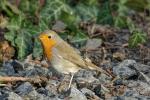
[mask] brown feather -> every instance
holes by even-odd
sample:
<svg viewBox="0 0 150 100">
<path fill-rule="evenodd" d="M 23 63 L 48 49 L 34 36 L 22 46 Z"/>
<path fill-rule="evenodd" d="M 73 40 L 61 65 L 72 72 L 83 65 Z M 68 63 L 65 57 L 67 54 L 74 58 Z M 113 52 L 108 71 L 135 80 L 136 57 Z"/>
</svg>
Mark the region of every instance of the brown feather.
<svg viewBox="0 0 150 100">
<path fill-rule="evenodd" d="M 73 47 L 72 47 L 64 41 L 63 41 L 54 47 L 58 50 L 59 50 L 59 52 L 64 59 L 68 60 L 73 63 L 83 68 L 84 69 L 88 69 L 88 65 L 87 67 L 84 61 L 80 55 L 75 51 Z M 68 49 L 65 49 L 66 48 Z"/>
</svg>

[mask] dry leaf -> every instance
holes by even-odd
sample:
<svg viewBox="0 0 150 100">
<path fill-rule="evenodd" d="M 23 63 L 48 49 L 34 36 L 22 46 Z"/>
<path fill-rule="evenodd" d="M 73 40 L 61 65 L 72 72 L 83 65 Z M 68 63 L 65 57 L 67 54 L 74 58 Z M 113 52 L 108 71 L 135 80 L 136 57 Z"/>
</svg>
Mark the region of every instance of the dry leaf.
<svg viewBox="0 0 150 100">
<path fill-rule="evenodd" d="M 118 60 L 122 60 L 121 61 L 125 59 L 126 55 L 125 57 L 125 53 L 120 52 L 117 52 L 113 53 L 113 58 L 114 58 Z"/>
<path fill-rule="evenodd" d="M 0 62 L 4 61 L 8 61 L 9 60 L 13 57 L 15 53 L 15 49 L 7 42 L 9 41 L 3 41 L 1 42 L 0 43 Z"/>
</svg>

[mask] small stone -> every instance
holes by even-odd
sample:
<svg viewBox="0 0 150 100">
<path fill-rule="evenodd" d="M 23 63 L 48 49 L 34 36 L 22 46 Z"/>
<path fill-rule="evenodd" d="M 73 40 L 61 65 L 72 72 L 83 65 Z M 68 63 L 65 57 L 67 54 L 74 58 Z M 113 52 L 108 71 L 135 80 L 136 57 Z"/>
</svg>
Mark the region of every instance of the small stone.
<svg viewBox="0 0 150 100">
<path fill-rule="evenodd" d="M 115 86 L 118 85 L 126 85 L 127 83 L 127 81 L 126 80 L 118 79 L 113 82 Z"/>
<path fill-rule="evenodd" d="M 29 77 L 34 76 L 47 76 L 48 72 L 48 69 L 43 67 L 34 67 L 36 68 L 30 69 L 25 71 L 25 76 L 31 76 Z"/>
<path fill-rule="evenodd" d="M 51 97 L 58 95 L 57 91 L 58 93 L 57 88 L 60 83 L 59 81 L 55 80 L 51 80 L 47 82 L 47 86 L 44 88 L 46 89 L 51 92 L 49 93 L 51 94 L 47 94 Z"/>
<path fill-rule="evenodd" d="M 58 32 L 63 32 L 65 29 L 67 25 L 61 21 L 56 21 L 56 22 L 52 27 L 52 29 Z"/>
<path fill-rule="evenodd" d="M 113 97 L 109 99 L 106 100 L 140 100 L 134 97 L 132 97 L 120 96 L 117 96 Z"/>
<path fill-rule="evenodd" d="M 108 75 L 101 73 L 101 74 L 98 78 L 101 84 L 109 83 L 111 81 L 111 77 L 108 76 Z"/>
<path fill-rule="evenodd" d="M 114 73 L 122 78 L 128 78 L 137 74 L 135 70 L 130 67 L 133 66 L 137 63 L 133 60 L 125 60 L 122 62 L 117 66 L 114 66 L 113 69 L 113 73 Z"/>
<path fill-rule="evenodd" d="M 96 49 L 101 46 L 102 42 L 102 40 L 100 39 L 88 39 L 85 47 L 86 50 L 91 50 Z"/>
<path fill-rule="evenodd" d="M 24 96 L 24 100 L 53 100 L 51 98 L 42 94 L 40 94 L 36 91 L 34 90 L 32 91 L 26 95 Z"/>
<path fill-rule="evenodd" d="M 76 73 L 74 77 L 77 82 L 77 83 L 84 82 L 91 83 L 95 81 L 98 81 L 98 79 L 97 79 L 93 76 L 97 74 L 93 71 L 84 70 L 80 70 L 80 71 Z"/>
<path fill-rule="evenodd" d="M 28 82 L 26 82 L 22 84 L 16 88 L 15 92 L 20 95 L 23 96 L 27 94 L 33 90 L 33 89 L 32 85 Z"/>
<path fill-rule="evenodd" d="M 12 61 L 12 65 L 14 68 L 15 72 L 21 71 L 25 68 L 23 68 L 23 64 L 20 62 L 16 60 L 14 60 Z"/>
<path fill-rule="evenodd" d="M 128 89 L 126 92 L 126 95 L 129 94 L 129 91 L 131 96 L 131 92 L 133 96 L 137 96 L 141 95 L 148 96 L 150 95 L 150 88 L 149 84 L 145 83 L 147 82 L 137 81 L 127 81 L 129 82 L 128 85 L 129 88 Z"/>
<path fill-rule="evenodd" d="M 86 96 L 84 94 L 74 87 L 71 87 L 71 93 L 69 97 L 69 100 L 87 100 Z"/>
<path fill-rule="evenodd" d="M 81 91 L 83 94 L 84 92 L 84 95 L 88 98 L 95 100 L 100 100 L 100 99 L 97 95 L 96 96 L 94 92 L 86 88 L 82 88 Z"/>
<path fill-rule="evenodd" d="M 22 97 L 21 97 L 17 94 L 13 92 L 10 92 L 8 98 L 7 96 L 7 100 L 23 100 Z M 1 98 L 1 100 L 2 100 L 2 99 Z"/>
<path fill-rule="evenodd" d="M 38 88 L 37 91 L 39 93 L 47 96 L 48 94 L 48 90 L 42 87 L 43 88 Z"/>
<path fill-rule="evenodd" d="M 105 94 L 110 92 L 108 89 L 101 84 L 100 84 L 96 86 L 93 91 L 96 92 L 94 93 L 100 97 Z"/>
<path fill-rule="evenodd" d="M 7 75 L 14 75 L 15 73 L 15 71 L 11 61 L 7 61 L 9 62 L 5 62 L 3 63 L 4 71 Z"/>
<path fill-rule="evenodd" d="M 150 66 L 142 64 L 136 64 L 135 68 L 136 66 L 136 68 L 139 72 L 143 72 L 145 74 L 149 77 L 150 77 Z"/>
</svg>

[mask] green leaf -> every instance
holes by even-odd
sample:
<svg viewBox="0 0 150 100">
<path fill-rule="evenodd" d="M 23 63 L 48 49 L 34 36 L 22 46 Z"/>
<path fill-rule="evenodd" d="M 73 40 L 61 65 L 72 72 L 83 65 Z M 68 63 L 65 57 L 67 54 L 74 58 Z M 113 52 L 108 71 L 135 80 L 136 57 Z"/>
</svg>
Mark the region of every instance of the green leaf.
<svg viewBox="0 0 150 100">
<path fill-rule="evenodd" d="M 138 31 L 134 31 L 130 37 L 129 40 L 129 47 L 134 48 L 132 47 L 136 47 L 138 44 L 142 43 L 145 43 L 147 39 L 147 37 L 145 33 Z"/>
<path fill-rule="evenodd" d="M 90 20 L 95 21 L 96 21 L 100 12 L 99 9 L 100 8 L 96 5 L 89 6 L 81 3 L 80 3 L 76 6 L 75 11 L 78 15 L 79 15 L 81 20 L 86 21 L 92 21 Z"/>
<path fill-rule="evenodd" d="M 0 11 L 2 11 L 6 13 L 6 15 L 11 16 L 9 17 L 13 17 L 15 15 L 19 15 L 20 14 L 20 10 L 15 6 L 10 3 L 10 1 L 6 0 L 1 0 L 0 3 Z"/>
<path fill-rule="evenodd" d="M 18 49 L 18 59 L 22 59 L 30 53 L 31 53 L 33 43 L 32 42 L 31 38 L 30 33 L 29 33 L 25 30 L 22 29 L 22 30 L 18 32 L 16 39 L 15 37 L 15 42 L 16 46 Z"/>
<path fill-rule="evenodd" d="M 14 31 L 8 31 L 10 32 L 6 32 L 4 35 L 5 39 L 9 40 L 13 46 L 15 46 L 15 42 L 14 41 L 16 34 Z"/>
<path fill-rule="evenodd" d="M 24 18 L 24 16 L 22 15 L 18 15 L 20 16 L 15 16 L 11 18 L 9 24 L 7 25 L 7 29 L 12 31 L 16 31 L 22 28 L 21 27 L 21 26 L 23 22 Z"/>
<path fill-rule="evenodd" d="M 46 3 L 45 7 L 43 8 L 40 14 L 41 16 L 39 17 L 47 22 L 54 20 L 58 20 L 60 15 L 62 14 L 62 11 L 72 14 L 73 12 L 73 10 L 71 9 L 69 5 L 68 6 L 64 0 L 56 0 L 50 1 L 52 0 L 47 0 Z"/>
<path fill-rule="evenodd" d="M 39 38 L 35 38 L 34 41 L 33 55 L 33 57 L 36 57 L 34 58 L 40 57 L 40 59 L 43 53 L 42 45 L 41 44 L 39 40 L 37 39 Z"/>
<path fill-rule="evenodd" d="M 89 6 L 98 5 L 99 4 L 98 0 L 80 0 L 80 3 L 83 3 Z"/>
<path fill-rule="evenodd" d="M 125 4 L 127 7 L 136 11 L 144 11 L 144 9 L 148 7 L 148 0 L 127 0 L 127 2 Z"/>
<path fill-rule="evenodd" d="M 26 13 L 27 15 L 27 13 L 34 16 L 36 11 L 39 7 L 39 2 L 34 0 L 21 0 L 19 6 L 19 7 L 21 10 L 21 11 Z M 30 17 L 31 17 L 31 16 L 30 15 Z"/>
<path fill-rule="evenodd" d="M 127 28 L 126 17 L 122 16 L 119 16 L 115 18 L 115 21 L 114 26 L 116 27 L 123 28 Z"/>
<path fill-rule="evenodd" d="M 62 10 L 62 14 L 61 14 L 59 19 L 68 25 L 68 26 L 73 25 L 77 25 L 77 23 L 76 22 L 78 17 L 73 13 L 68 12 L 70 13 L 63 11 Z"/>
<path fill-rule="evenodd" d="M 79 32 L 74 35 L 76 36 L 72 36 L 74 37 L 70 40 L 71 43 L 76 44 L 83 44 L 88 38 L 89 37 L 86 35 L 84 35 L 86 34 L 80 31 Z"/>
<path fill-rule="evenodd" d="M 127 25 L 131 34 L 132 33 L 136 30 L 136 27 L 134 23 L 130 17 L 128 17 L 127 20 Z"/>
<path fill-rule="evenodd" d="M 100 13 L 98 15 L 97 23 L 104 24 L 114 25 L 113 24 L 113 17 L 111 13 L 110 2 L 109 0 L 105 0 L 103 4 L 102 4 L 100 8 L 97 8 L 98 11 L 99 9 Z"/>
</svg>

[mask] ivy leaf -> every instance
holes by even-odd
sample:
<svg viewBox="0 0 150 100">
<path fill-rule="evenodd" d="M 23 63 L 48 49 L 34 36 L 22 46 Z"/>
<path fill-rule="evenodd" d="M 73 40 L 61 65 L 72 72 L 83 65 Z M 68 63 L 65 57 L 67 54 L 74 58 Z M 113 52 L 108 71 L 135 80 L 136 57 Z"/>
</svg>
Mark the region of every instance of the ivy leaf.
<svg viewBox="0 0 150 100">
<path fill-rule="evenodd" d="M 10 32 L 6 32 L 4 35 L 5 39 L 10 41 L 13 46 L 15 46 L 15 42 L 14 41 L 16 34 L 14 31 L 8 31 Z"/>
<path fill-rule="evenodd" d="M 113 23 L 113 17 L 111 13 L 110 2 L 110 0 L 106 0 L 102 1 L 104 2 L 99 9 L 98 7 L 97 10 L 101 11 L 100 12 L 98 15 L 98 18 L 97 23 L 103 24 L 107 24 L 112 25 Z"/>
<path fill-rule="evenodd" d="M 21 10 L 22 11 L 29 14 L 34 15 L 36 10 L 37 10 L 39 6 L 39 2 L 38 1 L 30 0 L 21 0 L 19 6 L 19 7 Z M 30 17 L 31 17 L 31 16 L 30 15 Z"/>
<path fill-rule="evenodd" d="M 91 20 L 96 21 L 100 12 L 98 6 L 96 5 L 89 6 L 82 3 L 79 3 L 76 7 L 75 12 L 76 10 L 76 12 L 80 17 L 81 20 L 86 21 L 90 21 Z"/>
<path fill-rule="evenodd" d="M 20 10 L 14 5 L 9 2 L 11 1 L 5 0 L 1 0 L 0 5 L 0 11 L 3 10 L 8 16 L 13 17 L 15 15 L 19 15 L 20 14 Z"/>
<path fill-rule="evenodd" d="M 36 38 L 35 37 L 34 42 L 33 55 L 33 57 L 38 58 L 36 57 L 40 57 L 40 59 L 43 53 L 42 45 L 41 45 L 40 41 Z"/>
<path fill-rule="evenodd" d="M 46 4 L 42 11 L 41 12 L 40 16 L 41 15 L 40 17 L 42 17 L 40 18 L 48 22 L 50 21 L 59 19 L 59 17 L 62 13 L 62 11 L 72 14 L 73 12 L 74 11 L 70 8 L 69 4 L 68 6 L 64 0 L 56 0 L 50 1 L 52 0 L 47 0 L 46 3 Z"/>
<path fill-rule="evenodd" d="M 85 43 L 89 38 L 87 35 L 84 35 L 86 34 L 80 31 L 79 32 L 75 34 L 76 35 L 72 37 L 70 41 L 70 42 L 76 46 L 76 47 L 83 46 Z"/>
<path fill-rule="evenodd" d="M 18 15 L 20 16 L 15 16 L 12 18 L 11 18 L 9 23 L 6 28 L 9 30 L 17 31 L 17 30 L 21 29 L 21 26 L 24 19 L 24 16 L 22 15 Z"/>
<path fill-rule="evenodd" d="M 18 59 L 22 59 L 26 56 L 31 52 L 33 43 L 32 42 L 31 38 L 30 33 L 29 33 L 25 30 L 22 29 L 19 33 L 18 31 L 17 37 L 15 38 L 15 42 L 16 46 L 18 49 Z"/>
<path fill-rule="evenodd" d="M 16 36 L 17 31 L 21 29 L 22 23 L 22 22 L 24 18 L 22 15 L 18 15 L 20 16 L 14 16 L 14 17 L 10 19 L 9 23 L 6 27 L 9 31 L 4 34 L 5 39 L 9 40 L 14 47 L 15 45 L 15 41 L 14 40 Z"/>
<path fill-rule="evenodd" d="M 78 15 L 77 17 L 74 13 L 70 13 L 63 11 L 62 10 L 62 14 L 61 14 L 59 19 L 61 20 L 69 26 L 72 25 L 70 26 L 77 25 L 77 23 L 76 23 L 78 19 Z"/>
</svg>

